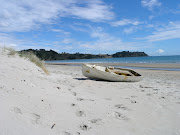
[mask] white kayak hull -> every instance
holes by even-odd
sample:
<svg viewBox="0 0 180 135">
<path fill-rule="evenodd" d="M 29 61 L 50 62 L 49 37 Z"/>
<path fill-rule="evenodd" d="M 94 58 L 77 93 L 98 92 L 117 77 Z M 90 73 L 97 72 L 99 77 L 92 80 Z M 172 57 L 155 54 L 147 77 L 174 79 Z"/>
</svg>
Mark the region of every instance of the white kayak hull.
<svg viewBox="0 0 180 135">
<path fill-rule="evenodd" d="M 122 82 L 136 82 L 142 80 L 142 76 L 134 71 L 133 70 L 129 70 L 136 73 L 137 74 L 139 75 L 126 76 L 128 75 L 120 75 L 115 73 L 109 72 L 106 71 L 106 69 L 107 67 L 92 65 L 87 64 L 83 64 L 82 69 L 82 71 L 83 75 L 89 78 L 103 80 L 109 81 Z M 130 71 L 127 69 L 122 69 L 125 70 Z"/>
</svg>

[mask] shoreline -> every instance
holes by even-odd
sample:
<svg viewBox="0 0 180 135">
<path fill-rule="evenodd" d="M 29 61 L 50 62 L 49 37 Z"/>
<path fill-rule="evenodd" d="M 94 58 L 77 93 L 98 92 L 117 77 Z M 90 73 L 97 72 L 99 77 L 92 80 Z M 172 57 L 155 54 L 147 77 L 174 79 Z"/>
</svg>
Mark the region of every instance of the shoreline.
<svg viewBox="0 0 180 135">
<path fill-rule="evenodd" d="M 126 68 L 144 69 L 157 70 L 171 70 L 180 71 L 180 64 L 169 63 L 165 64 L 155 63 L 85 63 L 85 64 L 95 64 L 103 66 L 118 66 Z M 80 65 L 84 64 L 84 63 L 44 63 L 47 65 L 62 65 L 77 66 L 82 66 Z"/>
</svg>

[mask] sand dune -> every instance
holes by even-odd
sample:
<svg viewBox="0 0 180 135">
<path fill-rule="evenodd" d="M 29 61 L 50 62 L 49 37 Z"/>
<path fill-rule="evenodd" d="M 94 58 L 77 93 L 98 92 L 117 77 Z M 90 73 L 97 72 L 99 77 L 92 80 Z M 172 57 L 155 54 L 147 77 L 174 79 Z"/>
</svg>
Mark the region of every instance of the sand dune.
<svg viewBox="0 0 180 135">
<path fill-rule="evenodd" d="M 2 50 L 0 50 L 0 131 L 0 135 L 41 135 L 39 134 L 48 135 L 165 135 L 180 134 L 180 72 L 176 71 L 163 71 L 135 70 L 144 76 L 143 81 L 134 83 L 126 82 L 111 82 L 90 80 L 82 75 L 80 66 L 58 65 L 48 65 L 47 68 L 51 75 L 46 75 L 39 67 L 25 59 L 21 58 L 18 56 L 9 56 Z"/>
</svg>

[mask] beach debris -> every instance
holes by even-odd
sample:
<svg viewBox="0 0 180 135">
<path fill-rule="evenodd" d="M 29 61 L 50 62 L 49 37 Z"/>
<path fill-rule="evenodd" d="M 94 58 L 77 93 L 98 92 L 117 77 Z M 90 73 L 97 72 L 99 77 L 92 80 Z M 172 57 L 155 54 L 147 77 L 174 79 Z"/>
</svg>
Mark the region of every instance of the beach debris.
<svg viewBox="0 0 180 135">
<path fill-rule="evenodd" d="M 55 125 L 54 123 L 51 127 L 51 129 L 53 129 Z"/>
</svg>

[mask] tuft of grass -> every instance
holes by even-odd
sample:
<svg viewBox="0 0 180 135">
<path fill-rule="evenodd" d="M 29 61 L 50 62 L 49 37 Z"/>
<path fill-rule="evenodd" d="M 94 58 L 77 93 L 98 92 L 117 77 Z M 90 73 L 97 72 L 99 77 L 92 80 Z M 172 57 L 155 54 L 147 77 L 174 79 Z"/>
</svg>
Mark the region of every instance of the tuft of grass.
<svg viewBox="0 0 180 135">
<path fill-rule="evenodd" d="M 4 52 L 6 49 L 8 51 L 8 55 L 14 56 L 16 53 L 15 49 L 11 48 L 4 48 Z"/>
<path fill-rule="evenodd" d="M 43 71 L 47 74 L 49 74 L 49 72 L 46 68 L 44 64 L 44 61 L 40 60 L 36 55 L 31 52 L 22 52 L 24 53 L 19 53 L 19 56 L 22 57 L 26 58 L 41 68 L 42 68 Z"/>
</svg>

